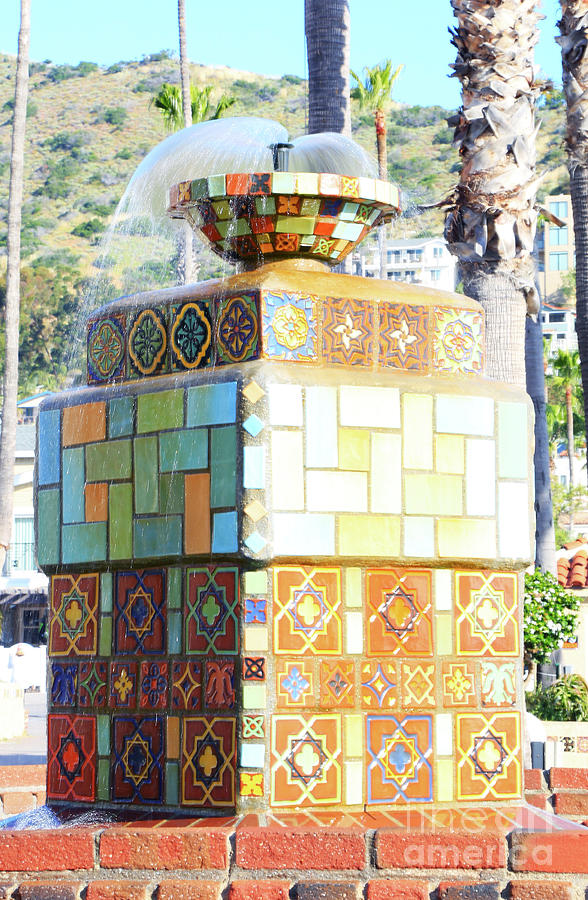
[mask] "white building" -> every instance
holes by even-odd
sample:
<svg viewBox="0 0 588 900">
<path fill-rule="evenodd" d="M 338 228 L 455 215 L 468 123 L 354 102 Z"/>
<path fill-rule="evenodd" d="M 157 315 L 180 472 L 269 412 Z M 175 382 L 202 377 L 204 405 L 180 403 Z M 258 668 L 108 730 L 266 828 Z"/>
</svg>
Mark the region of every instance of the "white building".
<svg viewBox="0 0 588 900">
<path fill-rule="evenodd" d="M 541 313 L 543 336 L 549 340 L 548 351 L 549 358 L 555 357 L 559 349 L 568 352 L 578 349 L 577 334 L 575 328 L 576 314 L 575 309 L 567 307 L 558 307 L 544 304 Z"/>
<path fill-rule="evenodd" d="M 440 237 L 419 239 L 387 240 L 386 245 L 386 277 L 391 280 L 413 283 L 442 290 L 454 291 L 456 283 L 456 258 L 448 251 L 446 242 Z M 380 277 L 380 258 L 378 245 L 369 243 L 354 267 L 355 273 L 370 277 Z"/>
</svg>

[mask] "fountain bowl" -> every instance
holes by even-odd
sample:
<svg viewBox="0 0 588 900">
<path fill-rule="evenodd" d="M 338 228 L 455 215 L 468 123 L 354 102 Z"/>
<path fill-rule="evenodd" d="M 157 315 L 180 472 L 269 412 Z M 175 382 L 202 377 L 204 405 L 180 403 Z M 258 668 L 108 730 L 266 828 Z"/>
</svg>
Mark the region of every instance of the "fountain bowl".
<svg viewBox="0 0 588 900">
<path fill-rule="evenodd" d="M 298 172 L 263 172 L 251 174 L 221 174 L 178 183 L 168 193 L 168 212 L 171 217 L 186 219 L 202 239 L 219 255 L 229 261 L 255 267 L 261 263 L 283 258 L 306 257 L 336 265 L 358 245 L 372 228 L 390 221 L 400 213 L 400 197 L 398 187 L 388 182 L 371 178 L 322 173 Z"/>
</svg>

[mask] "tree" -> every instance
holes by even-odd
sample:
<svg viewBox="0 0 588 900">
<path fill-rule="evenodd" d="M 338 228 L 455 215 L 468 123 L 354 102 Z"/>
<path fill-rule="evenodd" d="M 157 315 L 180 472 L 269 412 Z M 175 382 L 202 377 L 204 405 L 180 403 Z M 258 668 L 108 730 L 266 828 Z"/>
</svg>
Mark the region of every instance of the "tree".
<svg viewBox="0 0 588 900">
<path fill-rule="evenodd" d="M 567 127 L 566 142 L 570 180 L 570 190 L 573 214 L 576 255 L 576 328 L 578 340 L 585 409 L 588 403 L 588 57 L 586 51 L 587 45 L 588 13 L 585 0 L 561 0 L 562 17 L 559 23 L 560 36 L 557 40 L 561 47 L 563 76 L 563 86 L 567 107 Z"/>
<path fill-rule="evenodd" d="M 549 380 L 549 385 L 552 393 L 555 397 L 563 395 L 566 412 L 567 438 L 569 465 L 569 485 L 572 490 L 575 485 L 575 469 L 574 465 L 575 453 L 574 428 L 574 406 L 578 407 L 578 394 L 580 383 L 580 363 L 578 351 L 567 351 L 559 350 L 556 356 L 552 361 L 552 365 L 554 373 Z"/>
<path fill-rule="evenodd" d="M 386 113 L 390 104 L 392 91 L 396 80 L 404 66 L 400 65 L 392 72 L 392 62 L 389 58 L 384 64 L 364 68 L 365 78 L 363 82 L 352 69 L 351 74 L 357 85 L 351 90 L 351 98 L 359 101 L 361 110 L 365 109 L 373 112 L 375 125 L 379 175 L 380 179 L 386 180 L 388 176 L 387 167 L 387 136 Z"/>
<path fill-rule="evenodd" d="M 538 306 L 532 253 L 537 214 L 534 208 L 537 181 L 535 171 L 535 105 L 539 90 L 536 82 L 533 49 L 538 37 L 537 0 L 450 0 L 459 24 L 452 33 L 458 56 L 453 68 L 462 85 L 462 106 L 450 123 L 455 125 L 455 141 L 459 147 L 462 164 L 460 178 L 446 223 L 445 232 L 450 250 L 459 258 L 459 277 L 463 282 L 465 294 L 479 301 L 484 308 L 486 323 L 486 373 L 491 378 L 524 386 L 524 327 L 527 308 L 536 313 Z"/>
<path fill-rule="evenodd" d="M 546 662 L 550 657 L 552 652 L 560 648 L 566 640 L 570 640 L 575 634 L 577 626 L 580 598 L 565 590 L 550 573 L 535 572 L 525 575 L 525 586 L 523 616 L 524 624 L 524 659 L 528 666 L 538 662 Z"/>
<path fill-rule="evenodd" d="M 187 52 L 185 22 L 185 0 L 178 0 L 179 49 L 180 57 L 180 69 L 182 93 L 182 105 L 185 112 L 185 126 L 190 127 L 192 123 L 191 108 L 191 102 L 189 63 Z"/>
<path fill-rule="evenodd" d="M 351 136 L 351 125 L 349 83 L 350 21 L 348 0 L 305 0 L 305 32 L 307 48 L 308 72 L 308 133 L 335 132 Z"/>
<path fill-rule="evenodd" d="M 20 238 L 24 173 L 24 152 L 29 69 L 30 14 L 30 0 L 21 0 L 21 20 L 19 33 L 10 165 L 9 198 L 7 240 L 7 261 L 5 323 L 5 358 L 3 384 L 2 423 L 0 438 L 0 571 L 3 567 L 7 548 L 11 538 L 13 512 L 14 464 L 16 440 L 18 373 L 20 284 Z"/>
<path fill-rule="evenodd" d="M 183 99 L 179 86 L 164 83 L 155 97 L 151 100 L 150 104 L 161 111 L 166 129 L 172 132 L 179 130 L 184 127 Z M 236 98 L 226 95 L 222 95 L 214 108 L 210 98 L 213 86 L 207 86 L 201 89 L 191 84 L 190 88 L 191 102 L 190 113 L 191 123 L 197 123 L 210 119 L 218 119 L 232 105 L 236 102 Z"/>
</svg>

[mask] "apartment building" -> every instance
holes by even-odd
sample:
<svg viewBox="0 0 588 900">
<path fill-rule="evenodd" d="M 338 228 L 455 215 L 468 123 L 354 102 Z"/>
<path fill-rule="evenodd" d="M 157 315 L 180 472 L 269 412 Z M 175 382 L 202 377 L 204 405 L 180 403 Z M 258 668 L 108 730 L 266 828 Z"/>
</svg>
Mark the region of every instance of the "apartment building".
<svg viewBox="0 0 588 900">
<path fill-rule="evenodd" d="M 575 328 L 576 314 L 575 309 L 568 307 L 558 307 L 545 303 L 542 307 L 541 315 L 543 336 L 549 340 L 548 351 L 549 358 L 556 356 L 559 349 L 568 352 L 578 349 L 578 340 Z"/>
<path fill-rule="evenodd" d="M 446 242 L 440 236 L 435 238 L 390 240 L 386 241 L 386 277 L 391 280 L 412 283 L 448 291 L 454 291 L 456 284 L 456 258 L 448 251 Z M 354 273 L 369 277 L 380 277 L 380 255 L 377 245 L 373 244 L 355 260 Z"/>
<path fill-rule="evenodd" d="M 560 227 L 545 219 L 541 220 L 537 228 L 535 247 L 538 264 L 538 281 L 543 302 L 548 304 L 560 296 L 563 278 L 570 270 L 575 268 L 575 252 L 572 208 L 570 195 L 566 194 L 548 195 L 542 204 L 564 224 Z"/>
</svg>

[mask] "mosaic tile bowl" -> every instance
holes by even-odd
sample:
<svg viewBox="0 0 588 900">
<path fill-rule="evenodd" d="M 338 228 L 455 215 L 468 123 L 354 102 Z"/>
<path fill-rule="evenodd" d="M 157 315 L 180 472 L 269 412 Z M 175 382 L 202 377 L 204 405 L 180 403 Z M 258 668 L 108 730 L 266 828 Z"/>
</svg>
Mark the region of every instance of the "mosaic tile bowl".
<svg viewBox="0 0 588 900">
<path fill-rule="evenodd" d="M 336 265 L 356 247 L 372 228 L 396 217 L 400 211 L 399 190 L 394 184 L 370 178 L 311 173 L 274 172 L 247 174 L 222 174 L 180 183 L 169 189 L 168 214 L 175 218 L 186 218 L 203 240 L 209 244 L 215 253 L 232 262 L 244 262 L 251 265 L 286 257 L 308 257 Z"/>
</svg>

